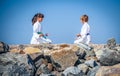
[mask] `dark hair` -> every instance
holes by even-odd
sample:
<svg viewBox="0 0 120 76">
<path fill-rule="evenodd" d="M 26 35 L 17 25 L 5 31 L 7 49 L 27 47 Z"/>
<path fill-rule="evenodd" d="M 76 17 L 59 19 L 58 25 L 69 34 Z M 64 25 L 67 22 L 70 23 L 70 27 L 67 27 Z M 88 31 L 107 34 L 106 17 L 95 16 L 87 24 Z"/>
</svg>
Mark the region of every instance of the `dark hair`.
<svg viewBox="0 0 120 76">
<path fill-rule="evenodd" d="M 80 19 L 83 21 L 88 22 L 88 16 L 86 15 L 82 15 Z"/>
<path fill-rule="evenodd" d="M 44 18 L 44 15 L 40 13 L 38 13 L 34 15 L 32 19 L 32 25 L 34 25 L 34 24 L 37 20 L 37 18 Z"/>
</svg>

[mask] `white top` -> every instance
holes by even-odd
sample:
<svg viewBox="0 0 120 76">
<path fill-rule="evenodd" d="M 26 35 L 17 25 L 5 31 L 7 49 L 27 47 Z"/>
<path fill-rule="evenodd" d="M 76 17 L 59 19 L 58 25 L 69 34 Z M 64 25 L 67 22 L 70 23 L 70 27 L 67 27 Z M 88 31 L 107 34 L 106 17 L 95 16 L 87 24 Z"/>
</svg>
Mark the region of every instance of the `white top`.
<svg viewBox="0 0 120 76">
<path fill-rule="evenodd" d="M 38 32 L 42 32 L 42 28 L 40 23 L 37 21 L 38 22 L 34 23 L 33 28 L 33 34 L 35 38 L 39 38 L 39 36 Z"/>
<path fill-rule="evenodd" d="M 91 33 L 90 32 L 90 27 L 88 23 L 86 21 L 82 26 L 80 34 L 83 39 L 87 36 L 87 34 Z"/>
<path fill-rule="evenodd" d="M 34 23 L 33 28 L 33 35 L 31 40 L 31 44 L 39 44 L 39 40 L 40 38 L 38 32 L 42 32 L 42 28 L 40 23 L 38 21 Z"/>
</svg>

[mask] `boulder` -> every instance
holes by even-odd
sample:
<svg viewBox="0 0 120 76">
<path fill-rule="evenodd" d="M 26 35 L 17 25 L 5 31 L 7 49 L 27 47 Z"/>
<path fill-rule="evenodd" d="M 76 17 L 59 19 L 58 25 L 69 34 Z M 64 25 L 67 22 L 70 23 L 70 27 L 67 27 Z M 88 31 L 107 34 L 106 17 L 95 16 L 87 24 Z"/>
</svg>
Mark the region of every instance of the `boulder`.
<svg viewBox="0 0 120 76">
<path fill-rule="evenodd" d="M 116 40 L 113 38 L 111 38 L 107 40 L 107 46 L 106 44 L 107 48 L 112 49 L 114 49 L 116 46 Z"/>
<path fill-rule="evenodd" d="M 9 45 L 3 42 L 0 42 L 0 54 L 3 53 L 5 53 L 9 51 Z"/>
<path fill-rule="evenodd" d="M 4 53 L 0 55 L 0 72 L 1 76 L 33 76 L 35 72 L 35 67 L 31 61 L 31 59 L 29 59 L 28 55 L 23 54 L 11 53 L 7 52 L 9 53 Z"/>
<path fill-rule="evenodd" d="M 120 76 L 120 64 L 117 64 L 113 66 L 101 66 L 96 73 L 96 76 L 101 76 L 99 75 L 104 76 Z"/>
<path fill-rule="evenodd" d="M 101 65 L 106 66 L 110 66 L 120 63 L 120 52 L 113 52 L 108 55 L 104 55 L 106 56 L 101 57 L 100 62 Z"/>
<path fill-rule="evenodd" d="M 70 49 L 68 50 L 60 50 L 55 52 L 51 54 L 51 56 L 55 62 L 56 62 L 61 65 L 61 67 L 63 70 L 68 67 L 73 66 L 75 64 L 75 60 L 76 62 L 78 58 L 77 57 L 74 51 Z"/>
<path fill-rule="evenodd" d="M 114 65 L 120 63 L 120 52 L 118 52 L 115 50 L 108 49 L 104 48 L 105 49 L 101 49 L 95 52 L 96 54 L 96 56 L 100 62 L 101 65 L 109 66 Z"/>
</svg>

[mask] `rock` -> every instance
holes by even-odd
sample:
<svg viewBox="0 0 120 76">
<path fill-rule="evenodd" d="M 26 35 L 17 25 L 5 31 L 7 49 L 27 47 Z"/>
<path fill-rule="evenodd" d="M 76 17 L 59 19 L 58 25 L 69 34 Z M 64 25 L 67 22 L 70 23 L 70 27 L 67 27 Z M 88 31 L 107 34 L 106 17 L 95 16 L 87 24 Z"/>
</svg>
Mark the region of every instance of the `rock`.
<svg viewBox="0 0 120 76">
<path fill-rule="evenodd" d="M 92 50 L 87 52 L 86 51 L 86 56 L 89 57 L 95 57 L 96 56 L 94 51 Z"/>
<path fill-rule="evenodd" d="M 81 70 L 82 70 L 82 71 L 86 76 L 87 72 L 88 74 L 89 68 L 88 66 L 84 64 L 80 64 L 79 66 L 78 64 L 78 69 Z"/>
<path fill-rule="evenodd" d="M 0 42 L 0 54 L 3 53 L 5 53 L 9 51 L 9 45 L 3 42 Z"/>
<path fill-rule="evenodd" d="M 78 48 L 80 49 L 74 53 L 78 56 L 78 59 L 84 59 L 86 55 L 86 52 L 82 49 Z"/>
<path fill-rule="evenodd" d="M 97 66 L 97 63 L 93 60 L 87 60 L 89 61 L 85 61 L 85 64 L 90 67 L 92 68 Z"/>
<path fill-rule="evenodd" d="M 43 51 L 37 48 L 33 47 L 26 47 L 23 51 L 27 54 L 39 53 L 43 54 Z"/>
<path fill-rule="evenodd" d="M 0 54 L 0 76 L 40 76 L 96 76 L 96 72 L 98 73 L 97 75 L 100 76 L 100 73 L 97 72 L 97 70 L 105 65 L 109 66 L 107 67 L 113 66 L 120 63 L 120 45 L 115 45 L 114 49 L 109 48 L 107 47 L 103 44 L 92 44 L 88 45 L 82 44 L 77 45 L 75 44 L 41 44 L 39 45 L 9 45 L 10 47 L 10 52 Z M 119 68 L 116 69 L 112 68 L 112 70 L 104 70 L 107 72 L 103 74 L 103 76 L 105 75 L 109 76 L 110 75 L 119 75 L 118 70 L 119 72 Z M 117 67 L 119 67 L 118 65 Z M 110 73 L 111 72 L 113 73 Z"/>
<path fill-rule="evenodd" d="M 101 65 L 106 66 L 110 66 L 120 63 L 120 52 L 111 52 L 111 53 L 102 57 L 101 56 L 100 63 Z"/>
<path fill-rule="evenodd" d="M 91 56 L 93 57 L 86 56 L 85 59 L 86 61 L 91 60 L 91 59 L 96 61 L 97 63 L 98 61 L 98 60 L 96 56 Z"/>
<path fill-rule="evenodd" d="M 50 63 L 48 63 L 47 67 L 50 72 L 52 72 L 53 68 L 53 65 Z"/>
<path fill-rule="evenodd" d="M 43 74 L 43 73 L 39 76 L 54 76 L 56 75 L 48 74 Z"/>
<path fill-rule="evenodd" d="M 113 66 L 101 66 L 98 71 L 97 70 L 96 76 L 101 76 L 99 75 L 104 76 L 120 76 L 120 64 L 117 64 Z"/>
<path fill-rule="evenodd" d="M 115 51 L 115 50 L 106 49 L 102 49 L 95 52 L 96 53 L 96 57 L 97 57 L 101 64 L 102 65 L 109 66 L 114 65 L 120 63 L 120 52 Z"/>
<path fill-rule="evenodd" d="M 93 48 L 94 52 L 99 51 L 97 50 L 101 49 L 105 47 L 105 44 L 90 44 L 89 46 Z"/>
<path fill-rule="evenodd" d="M 0 72 L 1 76 L 33 76 L 34 75 L 35 71 L 34 65 L 32 65 L 31 61 L 28 57 L 28 56 L 24 54 L 11 53 L 7 52 L 9 53 L 4 53 L 0 55 Z"/>
<path fill-rule="evenodd" d="M 114 48 L 119 52 L 120 52 L 120 45 L 118 45 Z"/>
<path fill-rule="evenodd" d="M 99 60 L 104 56 L 105 56 L 111 53 L 112 52 L 114 52 L 114 50 L 112 50 L 103 48 L 101 49 L 100 49 L 95 52 L 96 56 L 98 59 Z"/>
<path fill-rule="evenodd" d="M 87 76 L 96 76 L 96 72 L 98 71 L 99 67 L 100 66 L 97 66 L 92 69 L 88 71 L 90 72 L 87 73 Z M 99 76 L 101 76 L 100 73 Z"/>
<path fill-rule="evenodd" d="M 76 76 L 80 75 L 81 72 L 82 74 L 81 70 L 76 67 L 72 67 L 74 66 L 70 67 L 69 67 L 63 71 L 63 76 Z"/>
<path fill-rule="evenodd" d="M 74 65 L 75 61 L 77 61 L 78 58 L 77 57 L 75 54 L 75 52 L 70 49 L 68 50 L 60 50 L 55 52 L 51 54 L 51 56 L 55 62 L 56 62 L 61 65 L 61 68 L 64 69 L 66 68 Z"/>
<path fill-rule="evenodd" d="M 45 74 L 49 74 L 50 72 L 45 64 L 41 64 L 41 65 L 38 69 L 41 73 Z"/>
<path fill-rule="evenodd" d="M 116 46 L 116 42 L 114 38 L 109 38 L 111 39 L 108 39 L 107 43 L 107 47 L 110 49 L 114 49 Z"/>
</svg>

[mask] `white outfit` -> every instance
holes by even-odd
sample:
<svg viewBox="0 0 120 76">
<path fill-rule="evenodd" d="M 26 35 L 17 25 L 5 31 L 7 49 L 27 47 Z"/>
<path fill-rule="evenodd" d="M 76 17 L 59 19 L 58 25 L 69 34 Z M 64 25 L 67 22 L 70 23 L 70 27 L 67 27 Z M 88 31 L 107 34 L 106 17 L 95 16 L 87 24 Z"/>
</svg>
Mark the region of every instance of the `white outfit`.
<svg viewBox="0 0 120 76">
<path fill-rule="evenodd" d="M 90 27 L 88 23 L 86 22 L 85 22 L 82 27 L 81 30 L 80 34 L 81 36 L 77 38 L 74 42 L 74 43 L 79 44 L 77 43 L 82 43 L 89 44 L 91 40 L 90 35 Z"/>
<path fill-rule="evenodd" d="M 42 32 L 42 28 L 40 23 L 38 21 L 34 23 L 33 28 L 33 34 L 30 44 L 35 44 L 46 43 L 50 43 L 53 42 L 49 39 L 43 37 L 39 37 L 39 36 L 38 32 Z"/>
</svg>

